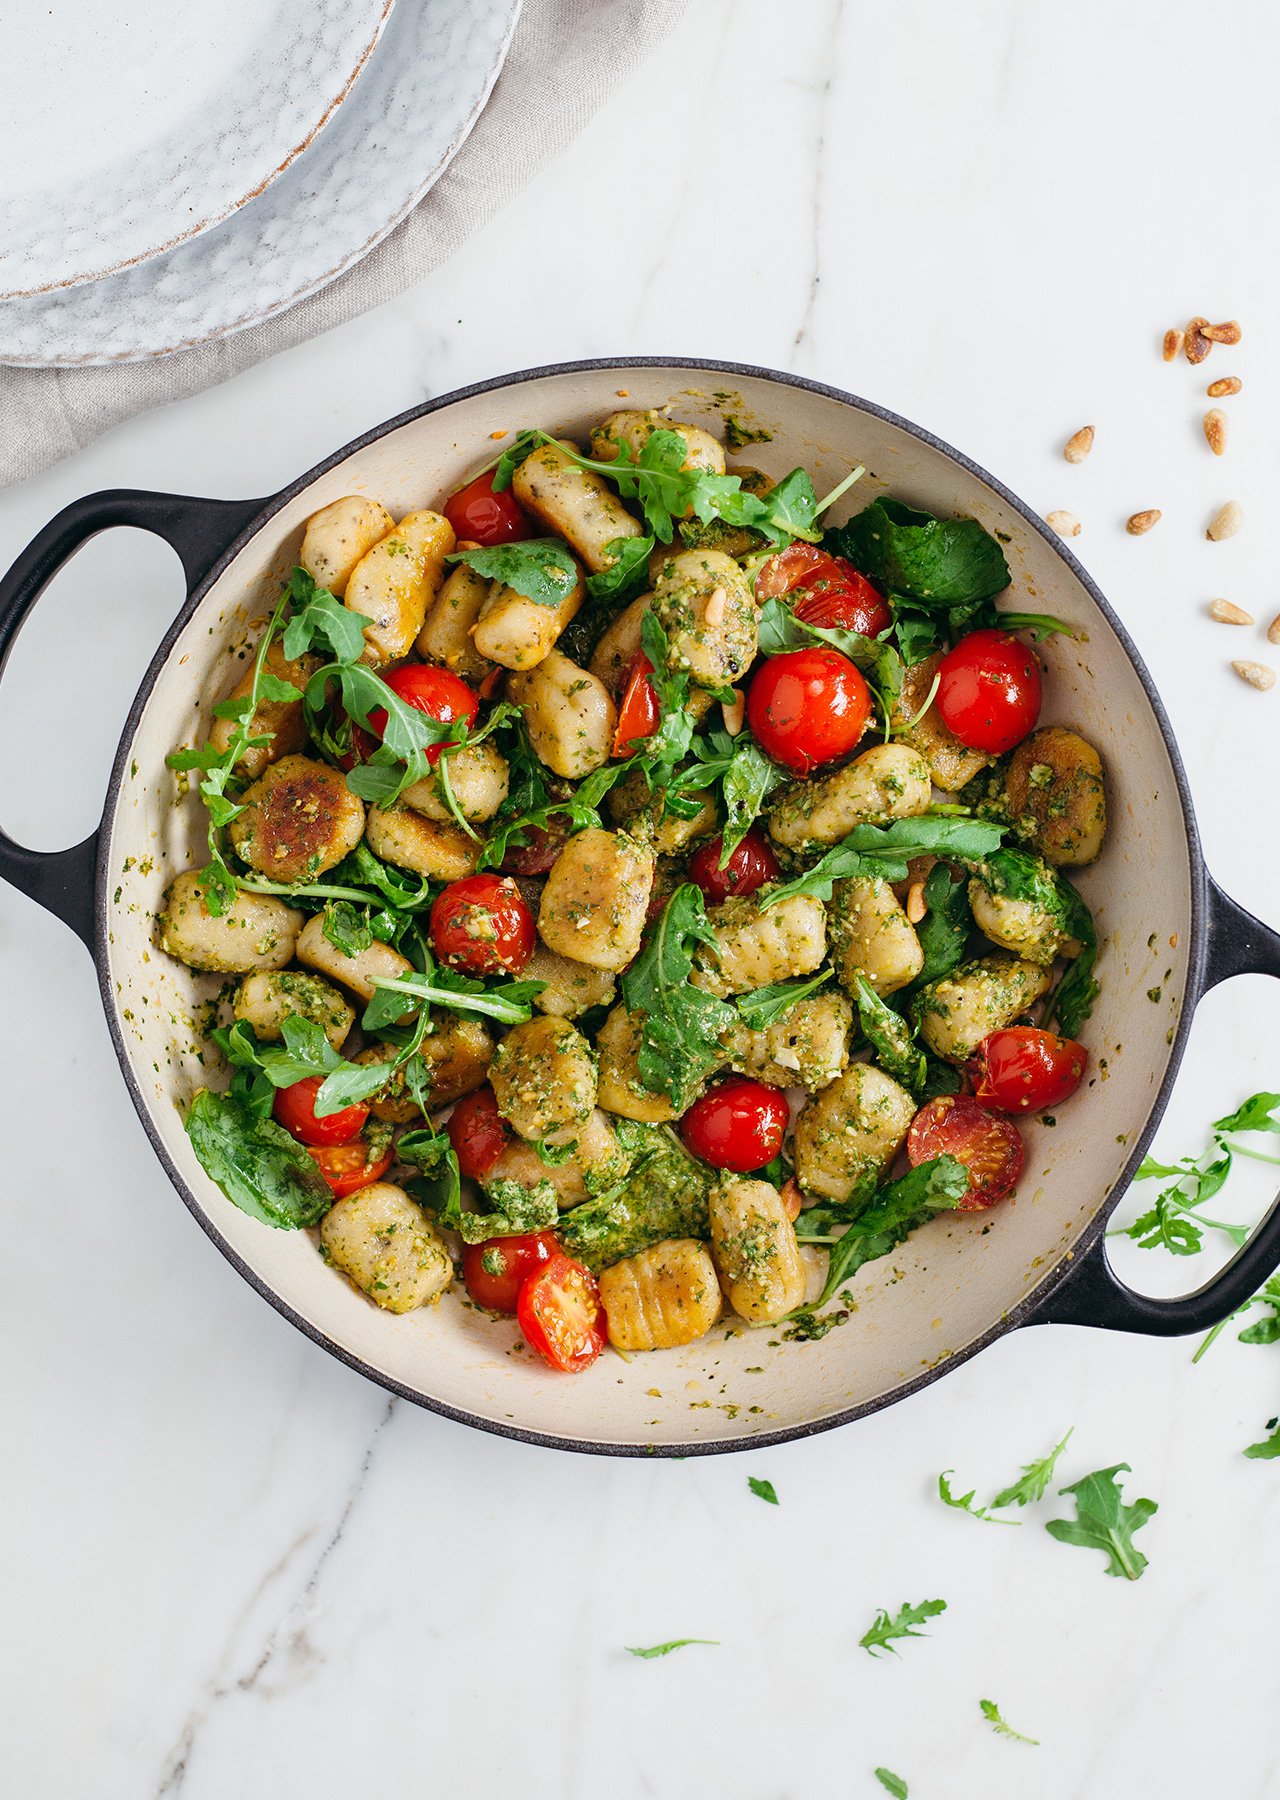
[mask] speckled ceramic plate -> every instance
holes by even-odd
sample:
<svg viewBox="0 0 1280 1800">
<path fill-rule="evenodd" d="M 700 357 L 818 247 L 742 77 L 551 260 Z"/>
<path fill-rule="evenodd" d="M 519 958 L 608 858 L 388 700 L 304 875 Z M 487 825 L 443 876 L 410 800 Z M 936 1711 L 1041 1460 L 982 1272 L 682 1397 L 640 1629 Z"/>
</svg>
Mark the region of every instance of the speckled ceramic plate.
<svg viewBox="0 0 1280 1800">
<path fill-rule="evenodd" d="M 139 263 L 207 230 L 260 193 L 308 148 L 343 103 L 373 52 L 395 0 L 314 0 L 304 9 L 267 0 L 221 0 L 174 8 L 170 0 L 55 0 L 51 5 L 13 9 L 5 36 L 5 100 L 0 112 L 0 297 L 49 293 Z"/>
<path fill-rule="evenodd" d="M 141 360 L 212 340 L 266 319 L 328 284 L 382 240 L 432 185 L 465 140 L 497 79 L 520 8 L 520 0 L 406 0 L 390 16 L 375 57 L 326 132 L 264 191 L 222 223 L 161 256 L 80 287 L 0 302 L 0 361 L 31 366 L 67 366 Z"/>
</svg>

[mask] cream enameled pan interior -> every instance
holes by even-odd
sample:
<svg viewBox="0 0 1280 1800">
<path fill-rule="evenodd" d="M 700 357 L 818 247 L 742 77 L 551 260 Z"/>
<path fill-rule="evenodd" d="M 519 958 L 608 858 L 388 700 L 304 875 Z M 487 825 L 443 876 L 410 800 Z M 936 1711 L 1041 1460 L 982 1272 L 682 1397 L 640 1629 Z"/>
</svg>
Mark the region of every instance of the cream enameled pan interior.
<svg viewBox="0 0 1280 1800">
<path fill-rule="evenodd" d="M 272 1231 L 236 1211 L 200 1169 L 182 1131 L 182 1108 L 208 1078 L 193 1023 L 219 986 L 171 961 L 153 947 L 153 915 L 169 876 L 200 861 L 204 817 L 196 799 L 178 800 L 163 758 L 173 745 L 205 738 L 210 703 L 225 692 L 297 552 L 306 516 L 346 492 L 369 493 L 400 513 L 432 504 L 492 453 L 493 434 L 535 424 L 580 438 L 627 388 L 629 406 L 674 405 L 676 415 L 718 426 L 726 376 L 675 368 L 565 372 L 474 395 L 405 425 L 353 454 L 288 503 L 233 561 L 183 630 L 143 710 L 106 840 L 110 981 L 133 1074 L 169 1159 L 219 1237 L 289 1309 L 348 1356 L 426 1401 L 498 1426 L 586 1444 L 691 1446 L 811 1426 L 852 1408 L 875 1404 L 967 1348 L 1006 1317 L 1070 1250 L 1111 1189 L 1156 1099 L 1185 990 L 1191 904 L 1189 851 L 1171 763 L 1154 714 L 1124 648 L 1068 566 L 1036 530 L 974 474 L 897 426 L 828 396 L 753 377 L 735 378 L 730 410 L 772 430 L 773 440 L 743 455 L 777 477 L 799 462 L 811 469 L 820 493 L 861 461 L 869 471 L 849 498 L 855 510 L 885 491 L 939 513 L 971 514 L 1004 539 L 1015 581 L 1007 604 L 1064 616 L 1079 633 L 1046 643 L 1046 721 L 1074 724 L 1101 750 L 1107 772 L 1112 825 L 1103 861 L 1079 880 L 1098 920 L 1103 992 L 1087 1031 L 1095 1079 L 1049 1128 L 1027 1121 L 1027 1166 L 1014 1204 L 929 1225 L 895 1256 L 868 1266 L 856 1280 L 857 1311 L 820 1342 L 779 1344 L 777 1329 L 724 1328 L 681 1352 L 602 1360 L 582 1379 L 557 1378 L 521 1349 L 515 1333 L 447 1297 L 439 1307 L 398 1319 L 377 1310 L 324 1266 L 309 1235 Z"/>
</svg>

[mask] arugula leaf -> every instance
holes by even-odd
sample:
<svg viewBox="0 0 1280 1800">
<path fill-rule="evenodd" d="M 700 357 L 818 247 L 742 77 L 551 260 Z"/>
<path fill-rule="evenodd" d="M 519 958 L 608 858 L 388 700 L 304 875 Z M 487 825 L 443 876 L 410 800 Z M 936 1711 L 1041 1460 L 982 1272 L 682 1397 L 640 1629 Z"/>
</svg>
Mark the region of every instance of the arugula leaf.
<svg viewBox="0 0 1280 1800">
<path fill-rule="evenodd" d="M 206 1089 L 196 1095 L 185 1118 L 186 1129 L 199 1163 L 238 1208 L 267 1225 L 283 1229 L 299 1229 L 317 1224 L 333 1203 L 333 1197 L 314 1160 L 291 1135 L 269 1118 L 259 1117 L 233 1094 L 216 1094 Z"/>
<path fill-rule="evenodd" d="M 546 984 L 538 981 L 514 981 L 487 987 L 483 982 L 437 966 L 422 974 L 412 973 L 393 978 L 374 978 L 372 985 L 377 989 L 361 1020 L 364 1030 L 377 1030 L 400 1022 L 408 1011 L 422 1010 L 426 1004 L 452 1011 L 478 1014 L 508 1024 L 523 1023 L 532 1017 L 531 1002 Z"/>
<path fill-rule="evenodd" d="M 997 1704 L 989 1699 L 981 1699 L 979 1703 L 983 1717 L 991 1723 L 997 1735 L 1033 1746 L 1038 1746 L 1040 1741 L 1023 1734 L 1008 1725 L 1001 1715 Z"/>
<path fill-rule="evenodd" d="M 684 883 L 673 892 L 640 954 L 622 976 L 620 986 L 623 1003 L 629 1012 L 640 1015 L 642 1035 L 638 1055 L 639 1077 L 649 1092 L 666 1093 L 678 1107 L 686 1106 L 692 1089 L 722 1061 L 718 1038 L 735 1022 L 735 1008 L 691 982 L 696 945 L 704 945 L 718 953 L 717 937 L 707 918 L 702 893 L 694 883 Z"/>
<path fill-rule="evenodd" d="M 1019 1478 L 998 1493 L 991 1503 L 993 1507 L 1005 1507 L 1015 1504 L 1021 1507 L 1039 1501 L 1046 1493 L 1057 1463 L 1074 1431 L 1073 1426 L 1045 1457 L 1024 1465 Z"/>
<path fill-rule="evenodd" d="M 914 1604 L 904 1603 L 891 1618 L 885 1609 L 879 1609 L 872 1624 L 858 1642 L 873 1656 L 882 1650 L 897 1655 L 894 1640 L 928 1636 L 914 1628 L 947 1610 L 946 1601 L 935 1599 Z"/>
<path fill-rule="evenodd" d="M 1261 1306 L 1269 1309 L 1270 1316 L 1266 1317 L 1239 1333 L 1239 1341 L 1251 1345 L 1267 1345 L 1280 1341 L 1280 1275 L 1272 1275 L 1260 1291 L 1251 1297 L 1246 1306 Z"/>
<path fill-rule="evenodd" d="M 691 1638 L 682 1638 L 648 1647 L 625 1647 L 630 1655 L 644 1659 L 651 1659 L 664 1656 L 682 1648 L 693 1645 L 705 1645 L 718 1646 L 720 1641 Z"/>
<path fill-rule="evenodd" d="M 873 1773 L 884 1789 L 897 1800 L 908 1800 L 909 1790 L 904 1779 L 885 1767 L 876 1767 Z"/>
<path fill-rule="evenodd" d="M 319 1023 L 297 1014 L 283 1019 L 281 1044 L 259 1042 L 248 1023 L 239 1019 L 230 1026 L 217 1028 L 209 1035 L 233 1067 L 261 1073 L 273 1088 L 285 1088 L 309 1077 L 322 1080 L 315 1097 L 314 1110 L 317 1117 L 327 1117 L 354 1103 L 368 1099 L 384 1088 L 404 1056 L 394 1062 L 359 1064 L 348 1061 L 333 1049 Z"/>
<path fill-rule="evenodd" d="M 644 591 L 648 576 L 648 561 L 655 547 L 655 539 L 651 534 L 611 539 L 604 548 L 610 560 L 604 569 L 585 576 L 586 592 L 594 599 L 608 599 L 619 603 L 628 602 Z"/>
<path fill-rule="evenodd" d="M 734 742 L 734 748 L 723 776 L 722 793 L 727 816 L 722 835 L 722 848 L 718 867 L 723 869 L 760 813 L 765 800 L 786 778 L 784 771 L 774 763 L 748 734 L 743 733 Z"/>
<path fill-rule="evenodd" d="M 1073 1496 L 1077 1514 L 1075 1521 L 1051 1520 L 1045 1528 L 1059 1542 L 1102 1550 L 1108 1559 L 1107 1574 L 1136 1581 L 1147 1566 L 1147 1558 L 1133 1546 L 1133 1535 L 1159 1510 L 1156 1502 L 1142 1497 L 1126 1506 L 1116 1477 L 1122 1472 L 1132 1472 L 1126 1462 L 1095 1472 L 1058 1491 Z"/>
<path fill-rule="evenodd" d="M 367 909 L 363 913 L 347 900 L 329 901 L 323 908 L 322 933 L 344 956 L 354 957 L 370 947 L 374 938 Z"/>
<path fill-rule="evenodd" d="M 363 616 L 350 610 L 330 591 L 318 586 L 308 571 L 296 566 L 285 584 L 284 597 L 291 606 L 291 616 L 284 629 L 281 648 L 287 660 L 295 660 L 306 652 L 323 645 L 341 663 L 355 663 L 365 651 L 364 627 L 367 622 Z"/>
<path fill-rule="evenodd" d="M 997 540 L 973 518 L 944 520 L 882 496 L 864 510 L 825 534 L 824 546 L 852 562 L 856 568 L 883 589 L 952 607 L 989 598 L 1009 587 L 1011 578 L 1005 556 Z"/>
<path fill-rule="evenodd" d="M 1280 1093 L 1260 1092 L 1251 1096 L 1234 1112 L 1214 1123 L 1213 1129 L 1216 1134 L 1237 1131 L 1255 1131 L 1280 1133 Z"/>
<path fill-rule="evenodd" d="M 947 1154 L 922 1163 L 880 1189 L 871 1203 L 863 1207 L 830 1249 L 827 1277 L 820 1298 L 801 1310 L 819 1312 L 846 1281 L 867 1262 L 892 1253 L 914 1228 L 939 1212 L 954 1210 L 969 1191 L 968 1167 Z M 798 1241 L 817 1242 L 819 1224 L 830 1226 L 837 1207 L 817 1207 L 802 1212 L 795 1228 Z"/>
<path fill-rule="evenodd" d="M 558 539 L 536 539 L 457 551 L 445 557 L 447 563 L 464 563 L 482 578 L 500 583 L 543 606 L 556 607 L 564 601 L 578 580 L 578 567 L 567 548 Z"/>
<path fill-rule="evenodd" d="M 783 598 L 775 596 L 764 599 L 758 618 L 759 651 L 770 656 L 819 642 L 839 651 L 853 661 L 879 695 L 885 719 L 891 714 L 900 694 L 904 671 L 903 660 L 893 644 L 882 638 L 871 638 L 846 628 L 819 626 L 800 619 Z"/>
<path fill-rule="evenodd" d="M 436 1130 L 429 1125 L 404 1131 L 396 1145 L 397 1158 L 420 1169 L 423 1175 L 408 1180 L 405 1184 L 407 1190 L 434 1218 L 438 1225 L 456 1230 L 462 1215 L 460 1173 L 456 1153 L 446 1132 Z"/>
<path fill-rule="evenodd" d="M 997 847 L 1003 834 L 1001 826 L 969 818 L 929 814 L 897 819 L 887 826 L 861 825 L 823 855 L 814 866 L 792 881 L 772 889 L 761 901 L 762 910 L 800 893 L 829 901 L 835 880 L 870 875 L 890 882 L 906 879 L 911 858 L 930 852 L 967 861 L 978 861 Z"/>
<path fill-rule="evenodd" d="M 927 1060 L 906 1018 L 886 1004 L 861 972 L 855 972 L 853 995 L 858 1011 L 861 1030 L 871 1046 L 874 1057 L 884 1071 L 918 1098 L 923 1090 L 927 1076 Z"/>
<path fill-rule="evenodd" d="M 747 1482 L 752 1493 L 766 1502 L 775 1506 L 779 1504 L 776 1492 L 772 1482 L 766 1479 L 749 1476 Z"/>
<path fill-rule="evenodd" d="M 832 971 L 825 968 L 812 977 L 776 983 L 737 996 L 733 1002 L 744 1025 L 751 1030 L 765 1029 L 787 1014 L 796 1003 L 816 992 L 831 979 Z"/>
<path fill-rule="evenodd" d="M 945 1505 L 954 1509 L 964 1510 L 974 1517 L 985 1522 L 1015 1526 L 1020 1525 L 1022 1521 L 996 1518 L 990 1507 L 979 1506 L 976 1502 L 976 1486 L 964 1495 L 955 1495 L 948 1479 L 955 1471 L 946 1469 L 938 1477 L 938 1495 Z"/>
<path fill-rule="evenodd" d="M 915 929 L 925 958 L 920 973 L 899 997 L 905 1003 L 924 987 L 950 972 L 964 960 L 968 941 L 973 929 L 973 919 L 968 897 L 967 877 L 952 870 L 947 863 L 940 861 L 929 872 L 924 881 L 923 899 L 927 910 L 924 918 Z"/>
<path fill-rule="evenodd" d="M 1250 1459 L 1265 1460 L 1280 1458 L 1280 1420 L 1273 1418 L 1267 1422 L 1268 1437 L 1245 1448 L 1243 1454 Z"/>
</svg>

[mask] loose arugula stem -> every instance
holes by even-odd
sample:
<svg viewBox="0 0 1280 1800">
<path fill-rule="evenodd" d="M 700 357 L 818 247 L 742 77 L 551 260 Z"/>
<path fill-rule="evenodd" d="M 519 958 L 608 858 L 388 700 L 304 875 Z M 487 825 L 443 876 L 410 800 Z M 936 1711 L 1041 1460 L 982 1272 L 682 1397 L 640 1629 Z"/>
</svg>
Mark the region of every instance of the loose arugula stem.
<svg viewBox="0 0 1280 1800">
<path fill-rule="evenodd" d="M 855 483 L 865 474 L 865 467 L 859 464 L 832 490 L 816 504 L 815 515 L 820 515 L 832 505 Z"/>
<path fill-rule="evenodd" d="M 506 1023 L 523 1023 L 532 1015 L 529 1007 L 496 995 L 481 993 L 471 994 L 436 986 L 424 978 L 416 980 L 401 978 L 373 978 L 372 986 L 432 1002 L 450 1009 L 478 1012 Z"/>
<path fill-rule="evenodd" d="M 1280 1157 L 1272 1156 L 1249 1148 L 1234 1140 L 1222 1140 L 1234 1154 L 1239 1154 L 1264 1163 L 1280 1165 Z"/>
</svg>

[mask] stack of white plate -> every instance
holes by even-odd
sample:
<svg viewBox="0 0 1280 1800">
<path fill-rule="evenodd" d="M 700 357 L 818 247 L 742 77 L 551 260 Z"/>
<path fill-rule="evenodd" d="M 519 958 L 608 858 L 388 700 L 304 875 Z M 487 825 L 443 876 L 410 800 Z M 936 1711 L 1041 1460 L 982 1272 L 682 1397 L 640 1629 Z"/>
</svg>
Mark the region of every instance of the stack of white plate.
<svg viewBox="0 0 1280 1800">
<path fill-rule="evenodd" d="M 141 360 L 218 338 L 271 316 L 332 281 L 384 238 L 440 176 L 480 115 L 505 57 L 522 0 L 261 0 L 41 0 L 15 0 L 5 47 L 5 105 L 0 110 L 0 361 L 38 367 Z"/>
</svg>

